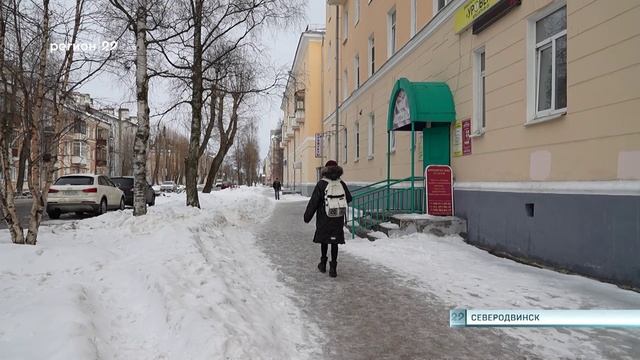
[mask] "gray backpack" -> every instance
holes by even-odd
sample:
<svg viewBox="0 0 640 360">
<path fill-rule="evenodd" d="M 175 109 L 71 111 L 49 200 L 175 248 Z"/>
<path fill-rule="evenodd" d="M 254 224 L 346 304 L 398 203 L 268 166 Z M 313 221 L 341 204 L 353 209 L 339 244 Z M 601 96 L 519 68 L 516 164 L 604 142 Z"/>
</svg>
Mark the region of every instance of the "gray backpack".
<svg viewBox="0 0 640 360">
<path fill-rule="evenodd" d="M 322 179 L 328 183 L 324 193 L 324 198 L 325 212 L 328 217 L 333 218 L 339 218 L 345 216 L 347 207 L 347 203 L 346 196 L 345 192 L 340 180 L 336 180 Z"/>
</svg>

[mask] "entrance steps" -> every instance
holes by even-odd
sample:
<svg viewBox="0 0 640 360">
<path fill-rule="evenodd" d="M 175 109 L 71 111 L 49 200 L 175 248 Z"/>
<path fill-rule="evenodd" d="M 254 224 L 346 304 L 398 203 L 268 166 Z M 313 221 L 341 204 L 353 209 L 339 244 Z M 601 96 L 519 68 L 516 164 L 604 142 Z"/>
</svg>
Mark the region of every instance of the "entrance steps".
<svg viewBox="0 0 640 360">
<path fill-rule="evenodd" d="M 379 223 L 372 227 L 373 231 L 366 232 L 366 237 L 371 241 L 386 237 L 394 238 L 419 232 L 424 233 L 430 233 L 438 236 L 442 236 L 458 234 L 466 236 L 467 230 L 467 224 L 466 220 L 453 216 L 434 216 L 423 214 L 394 214 L 389 217 L 389 221 Z M 360 236 L 364 235 L 363 232 L 356 232 Z"/>
</svg>

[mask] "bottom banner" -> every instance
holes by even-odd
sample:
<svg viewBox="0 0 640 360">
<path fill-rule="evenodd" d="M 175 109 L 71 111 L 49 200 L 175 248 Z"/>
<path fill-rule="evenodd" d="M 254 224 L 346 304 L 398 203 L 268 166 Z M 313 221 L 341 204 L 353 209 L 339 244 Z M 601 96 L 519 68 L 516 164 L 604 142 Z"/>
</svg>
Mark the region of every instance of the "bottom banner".
<svg viewBox="0 0 640 360">
<path fill-rule="evenodd" d="M 485 310 L 455 309 L 450 311 L 450 327 L 640 327 L 640 310 Z"/>
</svg>

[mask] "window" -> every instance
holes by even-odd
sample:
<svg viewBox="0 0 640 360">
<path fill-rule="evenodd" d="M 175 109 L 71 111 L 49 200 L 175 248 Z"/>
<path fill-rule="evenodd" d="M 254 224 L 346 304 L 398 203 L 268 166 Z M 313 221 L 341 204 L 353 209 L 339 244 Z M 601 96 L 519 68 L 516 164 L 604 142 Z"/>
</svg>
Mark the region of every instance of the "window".
<svg viewBox="0 0 640 360">
<path fill-rule="evenodd" d="M 348 133 L 346 127 L 343 131 L 343 163 L 347 163 L 348 155 L 347 157 L 348 141 Z"/>
<path fill-rule="evenodd" d="M 486 105 L 485 66 L 485 50 L 483 48 L 476 51 L 474 55 L 475 57 L 474 72 L 475 76 L 474 83 L 474 99 L 473 103 L 474 109 L 473 134 L 481 134 L 486 126 Z"/>
<path fill-rule="evenodd" d="M 354 25 L 357 25 L 359 21 L 360 11 L 360 0 L 355 0 L 354 3 Z"/>
<path fill-rule="evenodd" d="M 346 9 L 344 10 L 343 21 L 343 41 L 345 41 L 348 39 L 349 21 L 349 17 L 348 10 Z"/>
<path fill-rule="evenodd" d="M 76 119 L 74 122 L 73 126 L 73 130 L 75 134 L 86 134 L 87 130 L 87 126 L 86 121 L 80 119 Z"/>
<path fill-rule="evenodd" d="M 390 151 L 393 152 L 396 150 L 396 135 L 395 131 L 391 131 L 390 134 L 390 143 L 391 141 L 390 147 Z"/>
<path fill-rule="evenodd" d="M 441 10 L 448 4 L 453 0 L 435 0 L 433 1 L 434 9 L 433 13 L 435 17 L 435 14 Z"/>
<path fill-rule="evenodd" d="M 375 115 L 374 113 L 370 113 L 369 117 L 368 136 L 368 157 L 369 159 L 373 158 L 374 153 L 374 149 L 375 143 L 374 144 L 375 136 Z"/>
<path fill-rule="evenodd" d="M 534 109 L 535 119 L 564 112 L 566 111 L 567 103 L 566 95 L 567 91 L 567 68 L 566 63 L 567 47 L 566 24 L 566 7 L 562 7 L 536 21 L 533 30 L 530 26 L 530 31 L 535 37 L 535 45 L 533 57 L 535 80 Z"/>
<path fill-rule="evenodd" d="M 375 72 L 375 40 L 373 35 L 372 34 L 369 38 L 368 43 L 368 62 L 369 66 L 368 71 L 368 76 L 371 77 Z"/>
<path fill-rule="evenodd" d="M 359 55 L 356 55 L 354 59 L 354 90 L 359 88 L 360 86 L 360 72 L 359 59 Z"/>
<path fill-rule="evenodd" d="M 391 57 L 395 53 L 396 49 L 396 11 L 394 7 L 388 14 L 388 57 Z"/>
<path fill-rule="evenodd" d="M 412 37 L 416 34 L 417 28 L 417 0 L 411 0 L 411 9 L 410 30 L 410 36 Z"/>
<path fill-rule="evenodd" d="M 360 127 L 358 122 L 356 122 L 355 127 L 355 160 L 358 160 L 360 156 Z"/>
<path fill-rule="evenodd" d="M 85 144 L 81 141 L 73 141 L 72 148 L 72 154 L 73 156 L 77 156 L 84 157 L 85 155 Z"/>
<path fill-rule="evenodd" d="M 345 70 L 344 72 L 342 84 L 343 100 L 344 102 L 348 97 L 348 72 Z"/>
</svg>

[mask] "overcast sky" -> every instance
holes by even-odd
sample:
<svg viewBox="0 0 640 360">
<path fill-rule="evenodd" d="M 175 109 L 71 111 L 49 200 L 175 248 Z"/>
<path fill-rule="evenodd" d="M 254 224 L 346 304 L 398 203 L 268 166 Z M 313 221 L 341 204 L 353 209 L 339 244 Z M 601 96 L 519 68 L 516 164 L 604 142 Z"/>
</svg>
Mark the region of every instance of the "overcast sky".
<svg viewBox="0 0 640 360">
<path fill-rule="evenodd" d="M 268 50 L 274 66 L 289 71 L 293 60 L 300 35 L 308 24 L 325 24 L 325 10 L 326 0 L 308 0 L 306 18 L 298 25 L 286 30 L 265 32 L 263 36 L 263 44 Z M 105 105 L 120 107 L 128 107 L 133 115 L 136 111 L 134 78 L 124 81 L 105 75 L 86 83 L 79 91 L 90 94 L 98 106 Z M 262 160 L 267 155 L 269 143 L 269 133 L 276 125 L 281 116 L 280 106 L 281 98 L 276 96 L 264 101 L 263 109 L 258 109 L 259 123 L 260 151 Z M 152 114 L 161 110 L 158 105 L 165 103 L 170 99 L 168 89 L 153 83 L 150 89 L 150 102 Z"/>
</svg>

